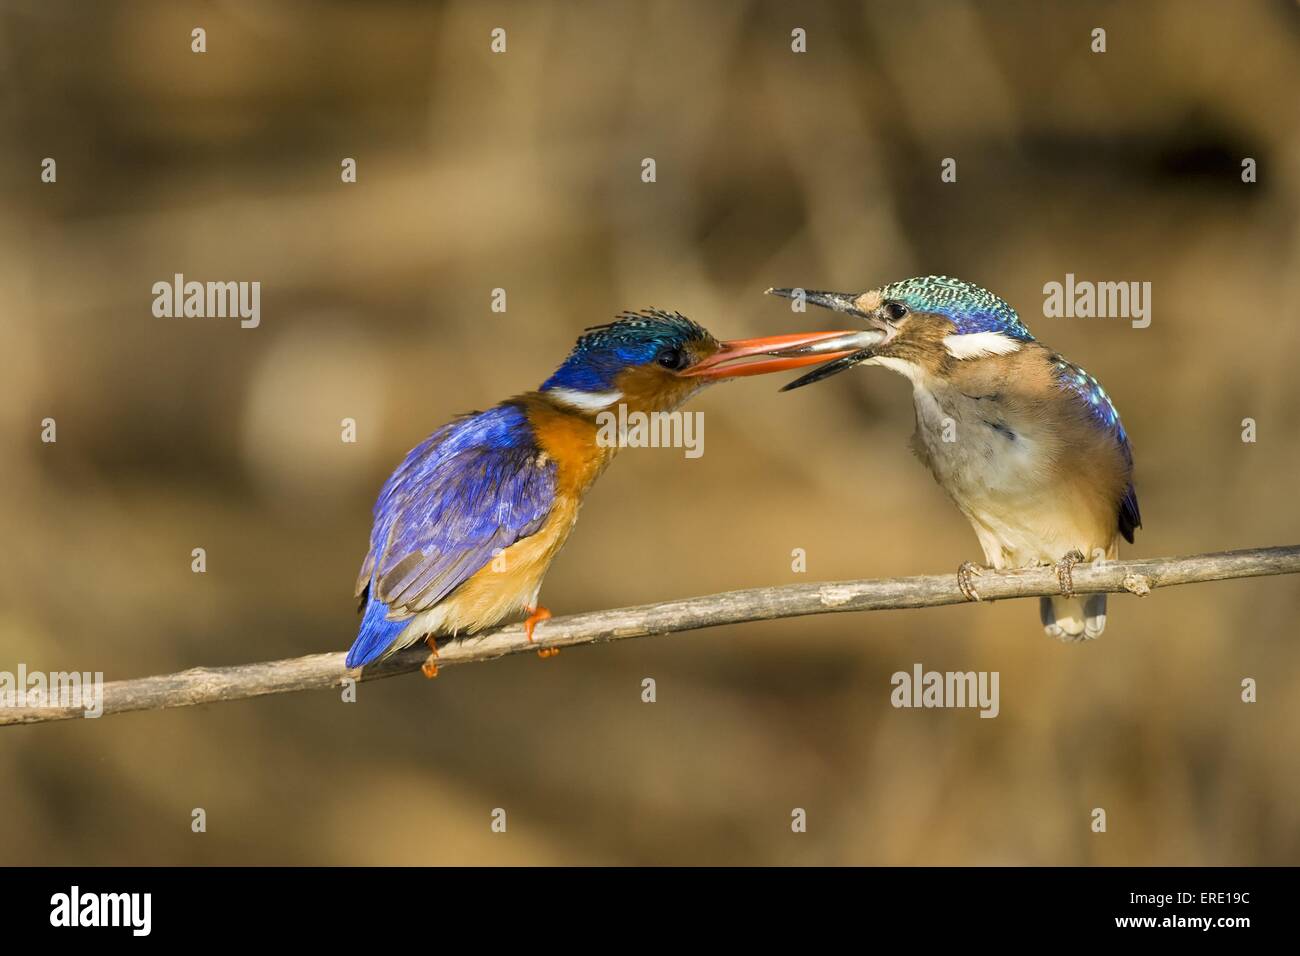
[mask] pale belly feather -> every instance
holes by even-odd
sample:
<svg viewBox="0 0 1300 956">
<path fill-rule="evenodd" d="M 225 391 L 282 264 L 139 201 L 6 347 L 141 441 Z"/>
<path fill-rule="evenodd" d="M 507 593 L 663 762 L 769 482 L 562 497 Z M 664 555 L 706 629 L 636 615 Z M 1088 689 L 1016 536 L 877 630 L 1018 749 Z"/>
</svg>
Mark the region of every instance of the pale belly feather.
<svg viewBox="0 0 1300 956">
<path fill-rule="evenodd" d="M 1061 451 L 1036 423 L 1013 420 L 995 397 L 973 398 L 939 384 L 914 392 L 917 422 L 915 450 L 973 526 L 988 564 L 996 568 L 1024 567 L 1055 562 L 1076 548 L 1088 558 L 1109 550 L 1113 542 L 1098 534 L 1091 516 L 1094 509 L 1079 498 L 1079 491 L 1067 477 L 1064 481 L 1055 461 Z"/>
</svg>

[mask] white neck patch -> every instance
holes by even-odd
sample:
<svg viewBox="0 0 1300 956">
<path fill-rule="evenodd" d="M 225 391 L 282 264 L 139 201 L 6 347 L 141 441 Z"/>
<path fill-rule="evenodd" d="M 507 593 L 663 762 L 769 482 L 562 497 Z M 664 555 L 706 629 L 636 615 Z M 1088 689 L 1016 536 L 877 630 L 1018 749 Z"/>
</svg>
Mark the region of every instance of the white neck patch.
<svg viewBox="0 0 1300 956">
<path fill-rule="evenodd" d="M 949 354 L 958 359 L 966 359 L 1007 354 L 1020 350 L 1021 343 L 1001 333 L 992 330 L 972 333 L 944 336 L 943 343 Z"/>
<path fill-rule="evenodd" d="M 915 385 L 923 376 L 923 370 L 915 363 L 891 356 L 875 356 L 859 364 L 864 366 L 874 365 L 886 368 L 904 376 Z"/>
<path fill-rule="evenodd" d="M 545 393 L 557 402 L 575 410 L 586 411 L 598 411 L 609 407 L 624 397 L 622 391 L 590 392 L 565 388 L 549 388 Z"/>
</svg>

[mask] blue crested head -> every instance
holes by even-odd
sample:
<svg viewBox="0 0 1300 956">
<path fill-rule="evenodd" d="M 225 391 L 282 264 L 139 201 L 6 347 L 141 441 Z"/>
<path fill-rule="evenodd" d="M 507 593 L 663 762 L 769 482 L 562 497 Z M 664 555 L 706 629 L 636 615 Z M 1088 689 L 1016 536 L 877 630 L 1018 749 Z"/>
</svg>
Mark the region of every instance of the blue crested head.
<svg viewBox="0 0 1300 956">
<path fill-rule="evenodd" d="M 995 332 L 1021 342 L 1033 341 L 1033 337 L 1016 312 L 1004 299 L 975 284 L 945 276 L 924 276 L 893 282 L 879 291 L 885 301 L 900 302 L 913 312 L 941 315 L 951 320 L 956 326 L 958 335 L 982 332 Z"/>
<path fill-rule="evenodd" d="M 618 376 L 628 369 L 655 364 L 671 371 L 680 371 L 701 354 L 707 355 L 717 350 L 719 344 L 705 328 L 680 314 L 651 309 L 640 313 L 623 313 L 612 323 L 589 328 L 579 339 L 564 363 L 541 387 L 543 391 L 558 389 L 597 393 L 616 389 Z"/>
<path fill-rule="evenodd" d="M 1035 339 L 1008 302 L 978 285 L 946 276 L 933 275 L 906 279 L 860 293 L 821 292 L 798 289 L 773 289 L 769 292 L 851 315 L 863 321 L 868 328 L 856 338 L 857 350 L 842 360 L 828 363 L 785 386 L 785 391 L 819 381 L 867 361 L 895 363 L 895 367 L 938 375 L 949 374 L 951 362 L 1002 356 L 1016 352 Z"/>
</svg>

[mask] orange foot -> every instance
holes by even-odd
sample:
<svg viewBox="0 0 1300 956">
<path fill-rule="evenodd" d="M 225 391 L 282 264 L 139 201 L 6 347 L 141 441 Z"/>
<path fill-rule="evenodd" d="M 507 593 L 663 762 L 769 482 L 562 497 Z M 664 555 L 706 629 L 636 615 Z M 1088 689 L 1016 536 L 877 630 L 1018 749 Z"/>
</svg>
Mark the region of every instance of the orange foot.
<svg viewBox="0 0 1300 956">
<path fill-rule="evenodd" d="M 526 636 L 531 643 L 534 639 L 533 633 L 537 624 L 552 617 L 551 612 L 546 608 L 539 605 L 535 608 L 529 608 L 530 615 L 524 622 Z M 539 658 L 546 659 L 558 655 L 560 648 L 542 648 L 537 651 Z"/>
<path fill-rule="evenodd" d="M 423 663 L 421 669 L 424 676 L 429 679 L 437 678 L 438 674 L 438 667 L 436 661 L 438 654 L 435 635 L 426 635 L 425 640 L 432 653 L 432 658 Z"/>
</svg>

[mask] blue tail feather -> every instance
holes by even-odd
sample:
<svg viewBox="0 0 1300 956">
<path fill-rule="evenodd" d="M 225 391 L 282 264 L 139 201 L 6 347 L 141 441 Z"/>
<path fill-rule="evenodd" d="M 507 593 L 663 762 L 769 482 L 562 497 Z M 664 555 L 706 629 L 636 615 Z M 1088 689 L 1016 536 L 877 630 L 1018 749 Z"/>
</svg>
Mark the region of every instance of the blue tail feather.
<svg viewBox="0 0 1300 956">
<path fill-rule="evenodd" d="M 390 621 L 386 617 L 388 607 L 372 597 L 368 600 L 357 638 L 349 651 L 346 661 L 347 668 L 354 668 L 368 665 L 383 655 L 394 642 L 402 631 L 410 624 L 409 620 Z"/>
</svg>

